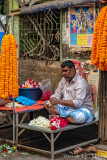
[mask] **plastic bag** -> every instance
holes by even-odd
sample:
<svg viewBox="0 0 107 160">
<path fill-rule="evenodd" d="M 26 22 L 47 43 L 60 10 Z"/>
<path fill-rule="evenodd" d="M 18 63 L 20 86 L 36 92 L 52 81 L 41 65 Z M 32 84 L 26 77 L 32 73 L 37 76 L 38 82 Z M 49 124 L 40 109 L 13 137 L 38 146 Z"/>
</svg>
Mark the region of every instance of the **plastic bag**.
<svg viewBox="0 0 107 160">
<path fill-rule="evenodd" d="M 45 101 L 50 99 L 50 97 L 52 94 L 51 83 L 50 79 L 45 79 L 47 80 L 43 80 L 41 83 L 40 89 L 41 89 L 43 93 L 42 94 L 41 100 Z"/>
</svg>

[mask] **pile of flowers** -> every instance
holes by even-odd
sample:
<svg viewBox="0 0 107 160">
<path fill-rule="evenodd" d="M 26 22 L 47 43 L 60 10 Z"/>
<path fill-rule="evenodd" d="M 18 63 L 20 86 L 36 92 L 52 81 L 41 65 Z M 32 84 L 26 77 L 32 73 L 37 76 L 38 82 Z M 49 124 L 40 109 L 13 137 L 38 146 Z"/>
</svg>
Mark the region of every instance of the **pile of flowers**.
<svg viewBox="0 0 107 160">
<path fill-rule="evenodd" d="M 106 6 L 104 7 L 103 7 L 98 16 L 96 22 L 94 30 L 94 32 L 92 46 L 91 60 L 92 64 L 93 64 L 97 67 L 98 67 L 103 71 L 107 70 L 107 6 Z"/>
<path fill-rule="evenodd" d="M 21 85 L 18 87 L 23 88 L 38 88 L 42 85 L 40 84 L 42 83 L 38 82 L 33 81 L 35 80 L 29 79 Z"/>
<path fill-rule="evenodd" d="M 55 116 L 49 120 L 44 117 L 40 116 L 39 117 L 35 119 L 34 117 L 34 119 L 30 121 L 29 126 L 38 127 L 46 128 L 50 128 L 52 130 L 56 130 L 67 125 L 68 123 L 69 122 L 65 119 L 57 116 Z"/>
<path fill-rule="evenodd" d="M 12 145 L 12 147 L 6 144 L 2 144 L 4 145 L 0 145 L 0 153 L 5 157 L 8 155 L 12 154 L 12 153 L 17 151 L 15 146 L 14 148 Z"/>
<path fill-rule="evenodd" d="M 51 130 L 56 130 L 67 125 L 68 123 L 69 122 L 65 119 L 61 117 L 56 116 L 50 119 L 51 128 L 50 126 Z"/>
<path fill-rule="evenodd" d="M 48 90 L 44 91 L 42 95 L 41 100 L 45 101 L 50 99 L 51 94 L 52 96 L 52 91 L 51 90 Z"/>
<path fill-rule="evenodd" d="M 5 107 L 10 108 L 14 107 L 13 106 L 13 102 L 10 102 L 6 104 Z M 19 102 L 14 102 L 14 103 L 15 108 L 22 107 L 23 107 L 23 105 L 18 103 Z"/>
<path fill-rule="evenodd" d="M 44 117 L 40 116 L 39 117 L 35 119 L 34 117 L 34 119 L 30 121 L 29 126 L 40 127 L 45 128 L 49 128 L 50 126 L 50 121 Z"/>
<path fill-rule="evenodd" d="M 3 160 L 5 156 L 6 159 L 12 159 L 12 155 L 14 154 L 15 156 L 15 152 L 18 156 L 18 154 L 21 155 L 27 155 L 30 153 L 24 152 L 18 152 L 18 149 L 17 151 L 16 146 L 11 146 L 7 144 L 1 144 L 0 147 L 0 155 L 3 156 Z M 2 158 L 1 156 L 0 158 Z"/>
<path fill-rule="evenodd" d="M 0 65 L 0 98 L 7 99 L 9 99 L 11 97 L 16 98 L 18 95 L 18 77 L 17 70 L 18 72 L 17 65 L 17 50 L 15 37 L 11 34 L 7 34 L 9 35 L 5 35 L 2 40 L 1 44 L 1 48 Z"/>
</svg>

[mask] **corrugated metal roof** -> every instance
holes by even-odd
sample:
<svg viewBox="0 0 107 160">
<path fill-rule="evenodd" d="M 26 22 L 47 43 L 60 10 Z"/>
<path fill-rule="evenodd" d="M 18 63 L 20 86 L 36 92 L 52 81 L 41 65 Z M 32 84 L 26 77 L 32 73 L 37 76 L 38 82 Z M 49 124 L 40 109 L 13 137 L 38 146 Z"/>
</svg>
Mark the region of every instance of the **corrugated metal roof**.
<svg viewBox="0 0 107 160">
<path fill-rule="evenodd" d="M 59 0 L 57 1 L 51 1 L 44 3 L 31 6 L 27 7 L 23 7 L 20 11 L 21 14 L 29 14 L 39 12 L 50 10 L 60 9 L 65 8 L 72 6 L 85 4 L 89 3 L 93 3 L 101 1 L 99 0 Z"/>
</svg>

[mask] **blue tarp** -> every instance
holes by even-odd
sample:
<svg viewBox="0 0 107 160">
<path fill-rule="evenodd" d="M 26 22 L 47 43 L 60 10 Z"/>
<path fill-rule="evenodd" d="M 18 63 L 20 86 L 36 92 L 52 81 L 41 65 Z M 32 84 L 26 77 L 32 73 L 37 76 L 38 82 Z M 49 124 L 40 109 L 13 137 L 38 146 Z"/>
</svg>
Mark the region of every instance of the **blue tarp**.
<svg viewBox="0 0 107 160">
<path fill-rule="evenodd" d="M 1 42 L 4 35 L 4 32 L 0 32 L 0 54 L 1 52 Z"/>
<path fill-rule="evenodd" d="M 58 1 L 49 1 L 45 3 L 40 4 L 31 6 L 29 7 L 23 7 L 20 11 L 21 14 L 29 14 L 39 12 L 50 10 L 60 9 L 65 8 L 67 8 L 71 6 L 80 5 L 84 4 L 91 3 L 99 2 L 101 0 L 60 0 Z"/>
</svg>

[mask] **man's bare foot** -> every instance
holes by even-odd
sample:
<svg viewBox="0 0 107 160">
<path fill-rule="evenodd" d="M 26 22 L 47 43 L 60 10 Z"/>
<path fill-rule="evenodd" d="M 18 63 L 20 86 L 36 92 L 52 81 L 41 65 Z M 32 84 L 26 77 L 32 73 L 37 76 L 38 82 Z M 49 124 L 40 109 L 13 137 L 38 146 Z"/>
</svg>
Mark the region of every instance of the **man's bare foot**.
<svg viewBox="0 0 107 160">
<path fill-rule="evenodd" d="M 68 116 L 70 117 L 67 117 L 68 122 L 75 124 L 77 124 L 77 123 L 73 117 L 72 116 Z"/>
</svg>

